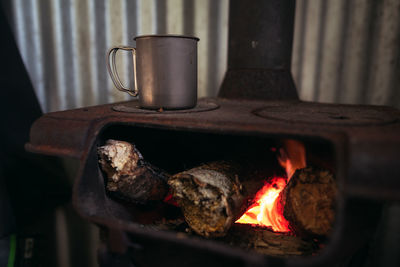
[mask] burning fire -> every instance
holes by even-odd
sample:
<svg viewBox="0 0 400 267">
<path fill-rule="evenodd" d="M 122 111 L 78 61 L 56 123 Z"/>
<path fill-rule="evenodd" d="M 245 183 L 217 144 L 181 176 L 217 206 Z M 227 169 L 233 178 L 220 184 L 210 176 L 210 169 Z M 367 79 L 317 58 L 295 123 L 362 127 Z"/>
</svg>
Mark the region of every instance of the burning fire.
<svg viewBox="0 0 400 267">
<path fill-rule="evenodd" d="M 280 148 L 279 153 L 278 160 L 280 164 L 286 171 L 287 176 L 289 181 L 297 169 L 306 168 L 306 156 L 304 144 L 298 141 L 289 139 L 284 141 L 283 148 Z"/>
<path fill-rule="evenodd" d="M 277 200 L 280 193 L 286 185 L 286 179 L 279 177 L 274 177 L 271 181 L 265 184 L 262 189 L 257 192 L 254 202 L 249 208 L 235 223 L 247 224 L 251 224 L 264 226 L 271 227 L 274 231 L 283 232 L 289 232 L 288 224 L 289 224 L 277 207 Z"/>
<path fill-rule="evenodd" d="M 285 140 L 283 147 L 279 151 L 278 160 L 280 164 L 285 170 L 288 178 L 274 177 L 263 186 L 257 193 L 252 204 L 246 211 L 236 222 L 236 223 L 257 225 L 271 227 L 273 231 L 282 232 L 289 232 L 289 222 L 283 217 L 283 211 L 279 207 L 279 195 L 296 170 L 302 168 L 306 167 L 305 147 L 302 143 L 294 140 Z"/>
</svg>

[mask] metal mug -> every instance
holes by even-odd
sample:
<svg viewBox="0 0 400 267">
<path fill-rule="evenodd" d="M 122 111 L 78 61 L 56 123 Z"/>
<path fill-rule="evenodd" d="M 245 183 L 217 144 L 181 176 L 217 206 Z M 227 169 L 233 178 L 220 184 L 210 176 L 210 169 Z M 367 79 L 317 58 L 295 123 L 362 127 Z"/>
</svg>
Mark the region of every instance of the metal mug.
<svg viewBox="0 0 400 267">
<path fill-rule="evenodd" d="M 182 109 L 193 108 L 197 102 L 197 43 L 200 38 L 180 35 L 146 35 L 133 38 L 136 42 L 136 48 L 120 46 L 111 48 L 107 55 L 107 68 L 113 82 L 117 89 L 133 96 L 139 96 L 139 104 L 142 108 L 153 109 Z M 124 50 L 131 51 L 133 56 L 134 90 L 124 87 L 118 75 L 115 62 L 116 58 L 116 54 L 118 50 Z"/>
</svg>

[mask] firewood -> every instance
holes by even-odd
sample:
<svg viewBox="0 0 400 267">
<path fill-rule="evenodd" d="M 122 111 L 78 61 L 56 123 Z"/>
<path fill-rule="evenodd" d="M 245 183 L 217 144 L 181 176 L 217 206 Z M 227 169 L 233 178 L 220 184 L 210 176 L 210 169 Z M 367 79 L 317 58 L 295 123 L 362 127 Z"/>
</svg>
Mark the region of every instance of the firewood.
<svg viewBox="0 0 400 267">
<path fill-rule="evenodd" d="M 144 160 L 141 154 L 134 145 L 127 142 L 109 139 L 105 145 L 98 148 L 99 161 L 101 168 L 106 175 L 106 188 L 110 195 L 119 199 L 133 203 L 145 203 L 149 201 L 162 200 L 166 195 L 168 191 L 168 187 L 167 182 L 168 178 L 168 174 L 149 163 Z"/>
<path fill-rule="evenodd" d="M 331 231 L 335 216 L 335 200 L 337 188 L 332 174 L 328 171 L 311 167 L 296 170 L 296 171 L 279 197 L 279 204 L 283 211 L 284 216 L 289 222 L 289 228 L 298 235 L 305 236 L 326 237 Z"/>
<path fill-rule="evenodd" d="M 287 257 L 291 256 L 310 255 L 317 250 L 317 245 L 312 239 L 303 239 L 300 237 L 287 233 L 281 233 L 273 232 L 271 229 L 263 227 L 244 224 L 234 224 L 225 237 L 220 238 L 220 240 L 233 246 L 239 247 L 243 249 L 256 251 L 256 252 L 272 256 Z"/>
<path fill-rule="evenodd" d="M 168 182 L 172 189 L 173 195 L 183 212 L 185 219 L 190 227 L 198 234 L 207 237 L 213 237 L 224 236 L 236 219 L 238 219 L 251 203 L 251 199 L 262 186 L 266 177 L 262 170 L 255 171 L 254 167 L 244 161 L 240 162 L 230 161 L 217 161 L 199 166 L 172 176 Z"/>
</svg>

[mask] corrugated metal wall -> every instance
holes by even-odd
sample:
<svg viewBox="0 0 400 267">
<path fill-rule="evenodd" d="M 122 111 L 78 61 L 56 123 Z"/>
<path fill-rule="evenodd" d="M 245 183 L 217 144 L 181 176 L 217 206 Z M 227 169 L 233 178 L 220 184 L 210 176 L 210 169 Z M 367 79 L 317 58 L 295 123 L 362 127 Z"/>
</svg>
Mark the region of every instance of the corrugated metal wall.
<svg viewBox="0 0 400 267">
<path fill-rule="evenodd" d="M 148 0 L 99 0 L 67 0 L 63 1 L 41 0 L 14 0 L 13 5 L 15 32 L 20 49 L 44 111 L 52 111 L 123 100 L 130 98 L 114 89 L 105 69 L 105 54 L 108 48 L 116 44 L 134 45 L 132 38 L 137 35 L 170 33 L 194 35 L 200 37 L 199 50 L 199 96 L 215 96 L 226 69 L 226 50 L 229 1 L 195 0 L 168 0 L 164 1 Z M 400 22 L 400 2 L 396 0 L 377 1 L 373 0 L 331 0 L 327 1 L 313 0 L 297 1 L 294 47 L 293 52 L 293 73 L 301 98 L 307 100 L 326 102 L 381 104 L 400 106 L 399 80 L 400 74 L 399 54 Z M 131 84 L 131 64 L 129 56 L 120 56 L 119 68 L 125 80 Z"/>
<path fill-rule="evenodd" d="M 125 100 L 128 96 L 114 89 L 106 71 L 105 56 L 107 49 L 116 44 L 134 45 L 132 38 L 137 35 L 170 33 L 194 35 L 200 37 L 199 50 L 199 96 L 215 96 L 226 69 L 228 12 L 228 0 L 213 1 L 209 0 L 72 0 L 55 1 L 51 0 L 13 0 L 12 4 L 15 32 L 22 55 L 33 82 L 42 107 L 45 112 Z M 396 0 L 327 0 L 297 0 L 292 70 L 301 98 L 305 100 L 328 102 L 382 104 L 400 107 L 399 79 L 400 75 L 399 51 L 400 35 L 400 1 Z M 131 84 L 131 57 L 120 55 L 119 68 L 126 83 Z"/>
<path fill-rule="evenodd" d="M 129 99 L 128 95 L 121 93 L 114 88 L 106 70 L 105 59 L 107 49 L 115 45 L 134 45 L 133 36 L 147 34 L 164 34 L 168 33 L 194 35 L 200 38 L 198 63 L 199 71 L 199 96 L 215 96 L 224 74 L 226 66 L 226 52 L 228 17 L 228 0 L 219 1 L 205 0 L 200 1 L 188 0 L 169 0 L 165 1 L 145 0 L 68 0 L 61 1 L 49 0 L 14 0 L 12 4 L 15 32 L 21 53 L 37 93 L 41 106 L 45 112 L 119 101 Z M 132 84 L 131 79 L 132 64 L 128 55 L 120 55 L 119 60 L 119 68 L 122 77 L 127 83 Z"/>
<path fill-rule="evenodd" d="M 292 72 L 302 99 L 323 102 L 356 103 L 400 106 L 400 0 L 331 0 L 327 1 L 313 0 L 298 0 L 296 9 L 295 36 L 293 50 Z"/>
</svg>

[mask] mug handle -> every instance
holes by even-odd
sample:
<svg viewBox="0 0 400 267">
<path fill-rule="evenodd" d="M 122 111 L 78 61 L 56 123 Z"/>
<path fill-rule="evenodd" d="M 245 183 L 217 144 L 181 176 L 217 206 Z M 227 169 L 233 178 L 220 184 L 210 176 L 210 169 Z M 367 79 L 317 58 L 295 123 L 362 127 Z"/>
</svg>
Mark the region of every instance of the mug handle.
<svg viewBox="0 0 400 267">
<path fill-rule="evenodd" d="M 138 94 L 137 82 L 136 67 L 136 48 L 123 46 L 117 46 L 119 47 L 114 47 L 109 50 L 107 54 L 107 68 L 110 76 L 114 84 L 117 89 L 123 92 L 125 92 L 132 96 L 136 97 Z M 119 49 L 123 50 L 127 51 L 131 51 L 133 56 L 134 81 L 134 90 L 124 87 L 121 81 L 117 71 L 116 62 L 116 54 Z"/>
</svg>

